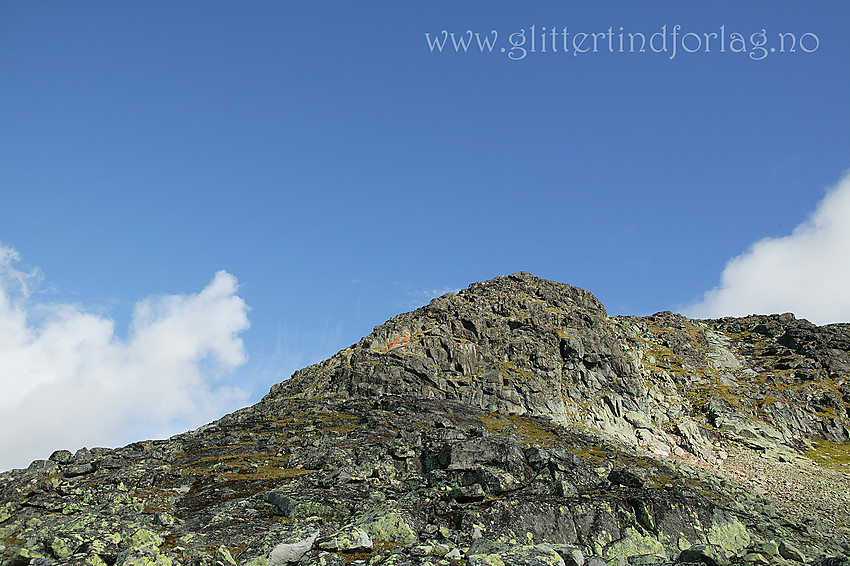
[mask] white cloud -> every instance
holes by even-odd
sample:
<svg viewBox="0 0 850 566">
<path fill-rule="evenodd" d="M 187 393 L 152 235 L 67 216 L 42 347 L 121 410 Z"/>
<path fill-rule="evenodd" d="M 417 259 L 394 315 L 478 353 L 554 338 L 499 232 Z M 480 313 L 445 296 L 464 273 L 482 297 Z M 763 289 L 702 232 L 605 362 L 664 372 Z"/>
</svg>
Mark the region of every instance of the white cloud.
<svg viewBox="0 0 850 566">
<path fill-rule="evenodd" d="M 416 289 L 407 291 L 407 295 L 412 298 L 409 300 L 405 301 L 405 308 L 415 309 L 429 303 L 433 299 L 444 295 L 450 292 L 457 293 L 462 289 L 460 288 L 455 288 L 447 285 L 441 286 L 443 287 L 428 289 Z"/>
<path fill-rule="evenodd" d="M 113 320 L 71 304 L 45 304 L 32 301 L 31 287 L 37 283 L 38 271 L 24 272 L 14 267 L 20 256 L 12 249 L 0 245 L 0 391 L 0 470 L 25 466 L 33 459 L 47 457 L 56 448 L 76 449 L 82 446 L 112 446 L 146 438 L 166 436 L 204 423 L 244 404 L 248 393 L 238 388 L 223 385 L 220 379 L 247 360 L 239 333 L 249 328 L 246 303 L 237 294 L 237 278 L 220 270 L 203 290 L 196 294 L 163 296 L 145 299 L 135 306 L 127 339 L 116 336 Z"/>
<path fill-rule="evenodd" d="M 789 312 L 818 324 L 850 321 L 850 173 L 822 198 L 814 213 L 788 236 L 777 238 L 767 238 L 754 243 L 748 251 L 730 260 L 722 272 L 720 285 L 706 293 L 701 301 L 684 309 L 686 314 L 693 317 L 708 318 Z"/>
</svg>

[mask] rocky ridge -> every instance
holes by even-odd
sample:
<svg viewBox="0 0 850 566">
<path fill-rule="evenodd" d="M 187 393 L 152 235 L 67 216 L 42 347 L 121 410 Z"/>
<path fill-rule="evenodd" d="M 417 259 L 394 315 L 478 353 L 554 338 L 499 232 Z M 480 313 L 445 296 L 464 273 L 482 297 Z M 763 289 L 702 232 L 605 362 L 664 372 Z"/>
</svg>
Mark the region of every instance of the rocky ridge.
<svg viewBox="0 0 850 566">
<path fill-rule="evenodd" d="M 273 387 L 263 401 L 199 429 L 164 440 L 137 443 L 123 448 L 59 451 L 27 469 L 0 473 L 0 564 L 111 564 L 393 565 L 416 564 L 624 566 L 699 562 L 710 565 L 818 562 L 830 566 L 849 563 L 850 517 L 847 507 L 850 424 L 850 324 L 817 326 L 788 314 L 698 321 L 666 312 L 647 317 L 608 317 L 603 305 L 587 291 L 520 273 L 473 285 L 385 322 L 355 345 Z"/>
</svg>

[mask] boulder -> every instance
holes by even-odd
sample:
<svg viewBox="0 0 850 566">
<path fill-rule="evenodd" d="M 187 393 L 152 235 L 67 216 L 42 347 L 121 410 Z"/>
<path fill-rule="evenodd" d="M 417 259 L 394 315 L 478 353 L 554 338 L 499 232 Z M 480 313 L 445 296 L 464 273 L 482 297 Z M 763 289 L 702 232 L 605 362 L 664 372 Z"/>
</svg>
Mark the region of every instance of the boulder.
<svg viewBox="0 0 850 566">
<path fill-rule="evenodd" d="M 271 552 L 268 558 L 268 566 L 285 566 L 285 565 L 299 562 L 304 555 L 313 548 L 314 544 L 321 532 L 317 530 L 302 540 L 295 542 L 278 544 Z"/>
</svg>

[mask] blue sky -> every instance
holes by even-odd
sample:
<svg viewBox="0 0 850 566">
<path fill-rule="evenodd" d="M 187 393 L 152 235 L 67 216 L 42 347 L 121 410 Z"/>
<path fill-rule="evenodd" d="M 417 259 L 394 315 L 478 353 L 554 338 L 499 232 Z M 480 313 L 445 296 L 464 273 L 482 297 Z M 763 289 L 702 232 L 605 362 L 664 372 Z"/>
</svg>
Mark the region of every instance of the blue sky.
<svg viewBox="0 0 850 566">
<path fill-rule="evenodd" d="M 48 430 L 12 449 L 11 433 L 0 439 L 10 456 L 0 468 L 49 455 L 50 449 L 122 443 L 141 437 L 172 434 L 258 399 L 292 371 L 350 345 L 383 321 L 447 291 L 518 270 L 589 289 L 615 314 L 646 314 L 669 309 L 703 316 L 792 311 L 822 323 L 850 320 L 847 229 L 850 157 L 850 3 L 763 1 L 745 2 L 372 2 L 1 2 L 0 7 L 0 274 L 6 333 L 0 337 L 0 381 L 20 394 L 5 405 L 5 415 L 55 403 L 68 423 L 64 437 Z M 443 29 L 460 37 L 494 37 L 493 51 L 428 48 Z M 165 387 L 139 367 L 176 382 L 171 409 L 163 410 L 152 386 Z M 117 399 L 132 399 L 122 420 L 97 421 Z M 662 34 L 643 52 L 629 52 L 628 36 Z M 536 51 L 518 61 L 507 56 L 529 48 L 534 34 Z M 185 345 L 159 361 L 162 343 Z M 79 393 L 78 408 L 59 400 Z M 92 389 L 110 393 L 88 403 Z M 586 50 L 597 32 L 597 52 Z"/>
</svg>

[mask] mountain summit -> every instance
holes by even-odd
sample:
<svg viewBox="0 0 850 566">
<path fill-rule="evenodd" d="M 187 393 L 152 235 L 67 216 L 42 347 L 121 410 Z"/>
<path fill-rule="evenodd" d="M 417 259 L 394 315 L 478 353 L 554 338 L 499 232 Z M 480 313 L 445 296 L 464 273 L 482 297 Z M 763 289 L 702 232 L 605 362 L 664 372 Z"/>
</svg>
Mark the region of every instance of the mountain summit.
<svg viewBox="0 0 850 566">
<path fill-rule="evenodd" d="M 646 317 L 608 317 L 605 308 L 592 294 L 580 288 L 541 279 L 522 272 L 472 285 L 458 294 L 450 293 L 413 312 L 402 314 L 375 328 L 369 336 L 326 361 L 296 372 L 292 379 L 274 386 L 266 400 L 289 396 L 338 395 L 348 397 L 367 397 L 394 394 L 454 401 L 499 414 L 540 416 L 567 427 L 585 427 L 634 444 L 663 457 L 688 451 L 709 461 L 714 457 L 711 440 L 718 434 L 727 434 L 760 449 L 789 454 L 815 440 L 850 442 L 850 423 L 846 403 L 850 395 L 850 324 L 819 327 L 788 314 L 697 322 L 668 312 Z"/>
<path fill-rule="evenodd" d="M 710 565 L 818 562 L 824 566 L 850 565 L 850 472 L 847 468 L 850 429 L 850 324 L 817 326 L 788 314 L 698 321 L 667 312 L 647 317 L 612 317 L 589 291 L 519 273 L 479 283 L 385 322 L 358 343 L 274 386 L 261 402 L 189 433 L 114 449 L 57 450 L 49 458 L 0 476 L 0 558 L 3 564 L 384 565 L 426 564 L 594 566 L 699 563 Z"/>
</svg>

